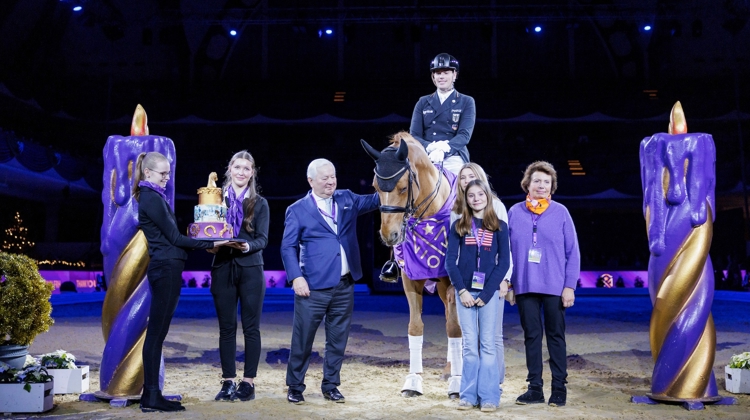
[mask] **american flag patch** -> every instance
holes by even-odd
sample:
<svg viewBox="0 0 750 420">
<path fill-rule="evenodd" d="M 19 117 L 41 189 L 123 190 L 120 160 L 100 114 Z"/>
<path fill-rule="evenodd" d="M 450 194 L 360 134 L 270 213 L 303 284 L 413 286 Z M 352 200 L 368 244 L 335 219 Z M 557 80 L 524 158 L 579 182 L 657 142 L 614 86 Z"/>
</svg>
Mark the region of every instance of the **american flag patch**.
<svg viewBox="0 0 750 420">
<path fill-rule="evenodd" d="M 480 228 L 478 231 L 478 236 L 483 239 L 482 246 L 491 248 L 493 240 L 493 231 L 486 231 Z M 477 246 L 477 239 L 472 236 L 465 236 L 465 245 L 470 245 Z"/>
</svg>

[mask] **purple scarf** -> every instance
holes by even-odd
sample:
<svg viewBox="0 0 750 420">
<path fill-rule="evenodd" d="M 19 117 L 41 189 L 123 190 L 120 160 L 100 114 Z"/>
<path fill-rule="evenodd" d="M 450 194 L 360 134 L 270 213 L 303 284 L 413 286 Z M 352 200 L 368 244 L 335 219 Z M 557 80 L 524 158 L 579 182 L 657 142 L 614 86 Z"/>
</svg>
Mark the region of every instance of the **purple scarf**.
<svg viewBox="0 0 750 420">
<path fill-rule="evenodd" d="M 147 187 L 158 193 L 167 203 L 169 202 L 165 194 L 166 188 L 152 182 L 144 180 L 143 180 L 139 182 L 138 186 L 141 187 Z"/>
<path fill-rule="evenodd" d="M 250 186 L 248 185 L 242 192 L 238 198 L 233 188 L 230 184 L 228 188 L 228 195 L 227 200 L 228 204 L 227 217 L 227 223 L 233 226 L 234 237 L 237 237 L 239 233 L 244 216 L 243 208 L 242 204 Z"/>
</svg>

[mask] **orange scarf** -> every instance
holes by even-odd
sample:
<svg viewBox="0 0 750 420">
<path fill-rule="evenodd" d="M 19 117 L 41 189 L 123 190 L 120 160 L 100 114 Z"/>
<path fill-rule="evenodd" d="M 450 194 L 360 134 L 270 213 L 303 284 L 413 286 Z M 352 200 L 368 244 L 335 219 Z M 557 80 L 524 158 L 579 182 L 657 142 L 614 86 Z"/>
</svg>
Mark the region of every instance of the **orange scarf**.
<svg viewBox="0 0 750 420">
<path fill-rule="evenodd" d="M 535 205 L 533 204 L 531 199 L 528 194 L 525 203 L 528 210 L 535 214 L 540 215 L 548 208 L 550 204 L 549 199 L 541 199 L 537 200 L 537 204 Z"/>
</svg>

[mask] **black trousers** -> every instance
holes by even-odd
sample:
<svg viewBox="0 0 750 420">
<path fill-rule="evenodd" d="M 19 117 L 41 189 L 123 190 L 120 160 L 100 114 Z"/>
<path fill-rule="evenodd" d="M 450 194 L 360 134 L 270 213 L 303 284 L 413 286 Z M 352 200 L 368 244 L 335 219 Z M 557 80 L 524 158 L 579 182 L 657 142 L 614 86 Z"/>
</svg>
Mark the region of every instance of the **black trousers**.
<svg viewBox="0 0 750 420">
<path fill-rule="evenodd" d="M 236 374 L 236 352 L 237 310 L 239 302 L 243 330 L 245 354 L 243 377 L 250 378 L 256 378 L 261 351 L 260 321 L 266 287 L 262 265 L 246 267 L 241 266 L 233 260 L 212 270 L 212 278 L 211 289 L 219 323 L 219 349 L 223 378 L 234 378 Z"/>
<path fill-rule="evenodd" d="M 526 361 L 528 371 L 527 382 L 531 385 L 543 386 L 542 373 L 543 368 L 542 345 L 542 327 L 546 335 L 553 386 L 564 386 L 567 382 L 567 367 L 565 333 L 565 309 L 562 304 L 561 296 L 533 293 L 526 293 L 516 295 L 521 325 L 524 330 Z M 542 310 L 544 314 L 544 327 L 541 318 Z"/>
<path fill-rule="evenodd" d="M 325 325 L 326 339 L 322 382 L 321 389 L 324 393 L 340 386 L 340 373 L 351 324 L 354 296 L 354 282 L 350 274 L 346 274 L 335 287 L 321 290 L 310 290 L 310 297 L 302 297 L 295 294 L 293 330 L 290 355 L 288 364 L 286 381 L 289 388 L 295 391 L 303 392 L 306 387 L 304 383 L 305 375 L 309 365 L 314 339 L 320 324 L 325 317 Z"/>
<path fill-rule="evenodd" d="M 151 300 L 148 324 L 142 354 L 144 366 L 144 387 L 151 391 L 159 390 L 159 377 L 163 343 L 168 333 L 171 321 L 179 300 L 182 281 L 182 272 L 185 262 L 178 259 L 168 260 L 151 260 L 147 269 L 147 273 L 151 294 Z"/>
</svg>

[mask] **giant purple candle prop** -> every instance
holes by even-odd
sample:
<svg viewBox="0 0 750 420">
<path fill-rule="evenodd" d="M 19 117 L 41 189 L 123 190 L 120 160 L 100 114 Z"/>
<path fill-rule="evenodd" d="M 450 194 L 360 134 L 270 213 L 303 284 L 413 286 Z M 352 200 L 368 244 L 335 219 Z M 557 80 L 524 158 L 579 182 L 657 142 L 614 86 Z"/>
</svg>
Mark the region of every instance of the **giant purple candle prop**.
<svg viewBox="0 0 750 420">
<path fill-rule="evenodd" d="M 103 255 L 104 272 L 108 281 L 108 288 L 102 311 L 102 328 L 106 343 L 103 355 L 100 373 L 100 391 L 107 396 L 127 396 L 140 394 L 144 382 L 142 352 L 151 300 L 149 285 L 144 281 L 149 259 L 146 239 L 138 227 L 138 204 L 132 196 L 134 180 L 134 166 L 139 153 L 155 151 L 161 153 L 169 159 L 172 181 L 166 185 L 166 193 L 170 206 L 174 206 L 175 149 L 172 140 L 168 138 L 148 135 L 146 113 L 138 104 L 131 128 L 131 137 L 109 136 L 104 149 L 104 185 L 102 196 L 104 207 L 104 215 L 101 233 L 101 251 Z M 160 378 L 163 384 L 163 362 Z"/>
<path fill-rule="evenodd" d="M 651 398 L 666 401 L 720 401 L 712 369 L 715 355 L 716 333 L 710 311 L 714 292 L 713 271 L 709 253 L 712 237 L 715 206 L 715 147 L 711 135 L 702 133 L 687 133 L 687 124 L 679 101 L 672 109 L 669 133 L 659 133 L 643 140 L 640 147 L 641 172 L 644 195 L 644 214 L 647 226 L 650 254 L 649 268 L 649 291 L 653 306 L 650 328 L 650 343 L 655 365 L 652 377 Z"/>
</svg>

